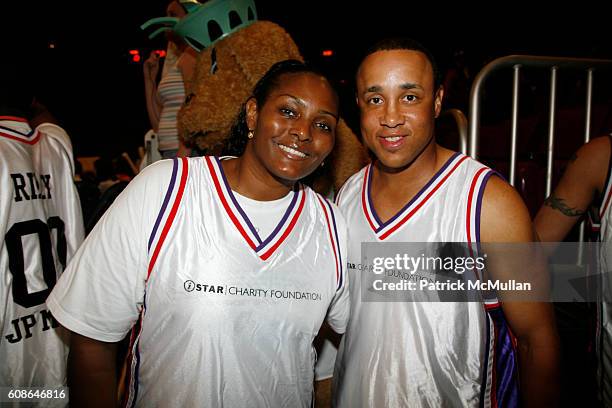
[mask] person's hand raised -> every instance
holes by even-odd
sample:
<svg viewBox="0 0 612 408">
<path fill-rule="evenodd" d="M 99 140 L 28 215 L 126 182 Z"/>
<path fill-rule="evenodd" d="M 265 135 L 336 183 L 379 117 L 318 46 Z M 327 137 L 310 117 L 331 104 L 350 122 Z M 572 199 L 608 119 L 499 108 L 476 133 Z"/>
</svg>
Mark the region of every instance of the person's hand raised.
<svg viewBox="0 0 612 408">
<path fill-rule="evenodd" d="M 154 51 L 152 51 L 147 59 L 143 62 L 143 71 L 145 78 L 154 82 L 155 82 L 159 71 L 159 54 Z"/>
</svg>

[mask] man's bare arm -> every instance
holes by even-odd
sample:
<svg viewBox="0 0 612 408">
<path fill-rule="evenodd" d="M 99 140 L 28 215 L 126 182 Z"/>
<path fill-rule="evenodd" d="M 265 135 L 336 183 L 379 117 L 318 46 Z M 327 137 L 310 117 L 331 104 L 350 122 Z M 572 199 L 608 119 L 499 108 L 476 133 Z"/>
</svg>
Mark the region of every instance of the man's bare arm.
<svg viewBox="0 0 612 408">
<path fill-rule="evenodd" d="M 504 302 L 502 297 L 502 308 L 512 331 L 517 338 L 519 359 L 521 394 L 526 407 L 552 407 L 558 405 L 559 342 L 556 329 L 552 304 L 547 302 L 513 301 Z M 481 242 L 506 243 L 526 243 L 534 240 L 534 235 L 528 211 L 518 193 L 509 185 L 497 177 L 492 177 L 486 187 L 483 201 L 481 225 Z M 514 257 L 502 256 L 497 265 L 494 261 L 486 265 L 494 270 L 490 272 L 500 279 L 511 277 L 517 272 L 510 266 Z M 542 275 L 542 280 L 546 282 L 548 277 Z M 544 268 L 543 273 L 547 273 Z"/>
<path fill-rule="evenodd" d="M 551 196 L 547 198 L 534 219 L 534 225 L 538 238 L 544 242 L 557 242 L 562 241 L 571 229 L 590 206 L 597 193 L 602 191 L 607 174 L 610 152 L 610 143 L 607 137 L 600 137 L 593 140 L 580 148 L 569 164 L 564 174 Z"/>
</svg>

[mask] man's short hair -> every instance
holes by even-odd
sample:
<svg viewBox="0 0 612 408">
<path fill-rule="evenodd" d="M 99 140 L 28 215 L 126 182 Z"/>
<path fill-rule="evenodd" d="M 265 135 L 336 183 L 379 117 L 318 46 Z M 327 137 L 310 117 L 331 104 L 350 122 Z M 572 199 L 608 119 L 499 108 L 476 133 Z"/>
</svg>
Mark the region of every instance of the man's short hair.
<svg viewBox="0 0 612 408">
<path fill-rule="evenodd" d="M 429 61 L 432 67 L 434 83 L 434 92 L 436 92 L 441 84 L 442 80 L 440 71 L 433 55 L 427 48 L 417 41 L 409 38 L 399 37 L 394 37 L 381 40 L 377 42 L 368 48 L 366 50 L 360 61 L 360 65 L 367 56 L 379 51 L 402 50 L 409 50 L 418 51 L 424 54 Z"/>
</svg>

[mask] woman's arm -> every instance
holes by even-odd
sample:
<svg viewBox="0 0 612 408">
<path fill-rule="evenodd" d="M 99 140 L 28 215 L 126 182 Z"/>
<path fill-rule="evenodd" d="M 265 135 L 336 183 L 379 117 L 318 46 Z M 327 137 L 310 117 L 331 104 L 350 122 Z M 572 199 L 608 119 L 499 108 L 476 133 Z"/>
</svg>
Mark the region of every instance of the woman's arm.
<svg viewBox="0 0 612 408">
<path fill-rule="evenodd" d="M 157 83 L 156 81 L 159 70 L 159 56 L 154 52 L 152 52 L 144 63 L 143 68 L 145 92 L 147 111 L 152 129 L 157 133 L 161 110 L 161 104 L 157 95 Z"/>
<path fill-rule="evenodd" d="M 117 376 L 116 365 L 117 343 L 109 343 L 96 340 L 71 332 L 70 351 L 68 361 L 68 382 L 70 389 L 70 407 L 117 407 Z"/>
</svg>

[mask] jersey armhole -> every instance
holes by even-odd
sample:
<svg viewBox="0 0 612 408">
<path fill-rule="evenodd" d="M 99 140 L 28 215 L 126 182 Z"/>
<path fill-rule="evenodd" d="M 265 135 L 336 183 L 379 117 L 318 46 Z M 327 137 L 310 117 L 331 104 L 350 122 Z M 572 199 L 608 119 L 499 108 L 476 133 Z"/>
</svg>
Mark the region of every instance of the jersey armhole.
<svg viewBox="0 0 612 408">
<path fill-rule="evenodd" d="M 607 173 L 603 187 L 601 191 L 598 191 L 598 195 L 593 205 L 600 210 L 604 202 L 604 197 L 610 183 L 611 172 L 612 168 L 612 134 L 607 136 L 608 142 L 609 153 Z"/>
<path fill-rule="evenodd" d="M 152 230 L 147 243 L 148 268 L 147 275 L 148 280 L 156 260 L 170 228 L 171 228 L 181 202 L 185 190 L 189 168 L 188 167 L 189 162 L 187 158 L 174 158 L 171 178 L 166 191 L 162 205 L 157 216 Z"/>
<path fill-rule="evenodd" d="M 467 234 L 466 241 L 470 247 L 475 244 L 477 252 L 480 252 L 480 240 L 481 212 L 483 199 L 486 186 L 491 176 L 495 175 L 502 178 L 500 174 L 487 167 L 481 167 L 473 177 L 468 198 L 468 210 L 466 215 L 467 221 L 466 229 Z"/>
</svg>

